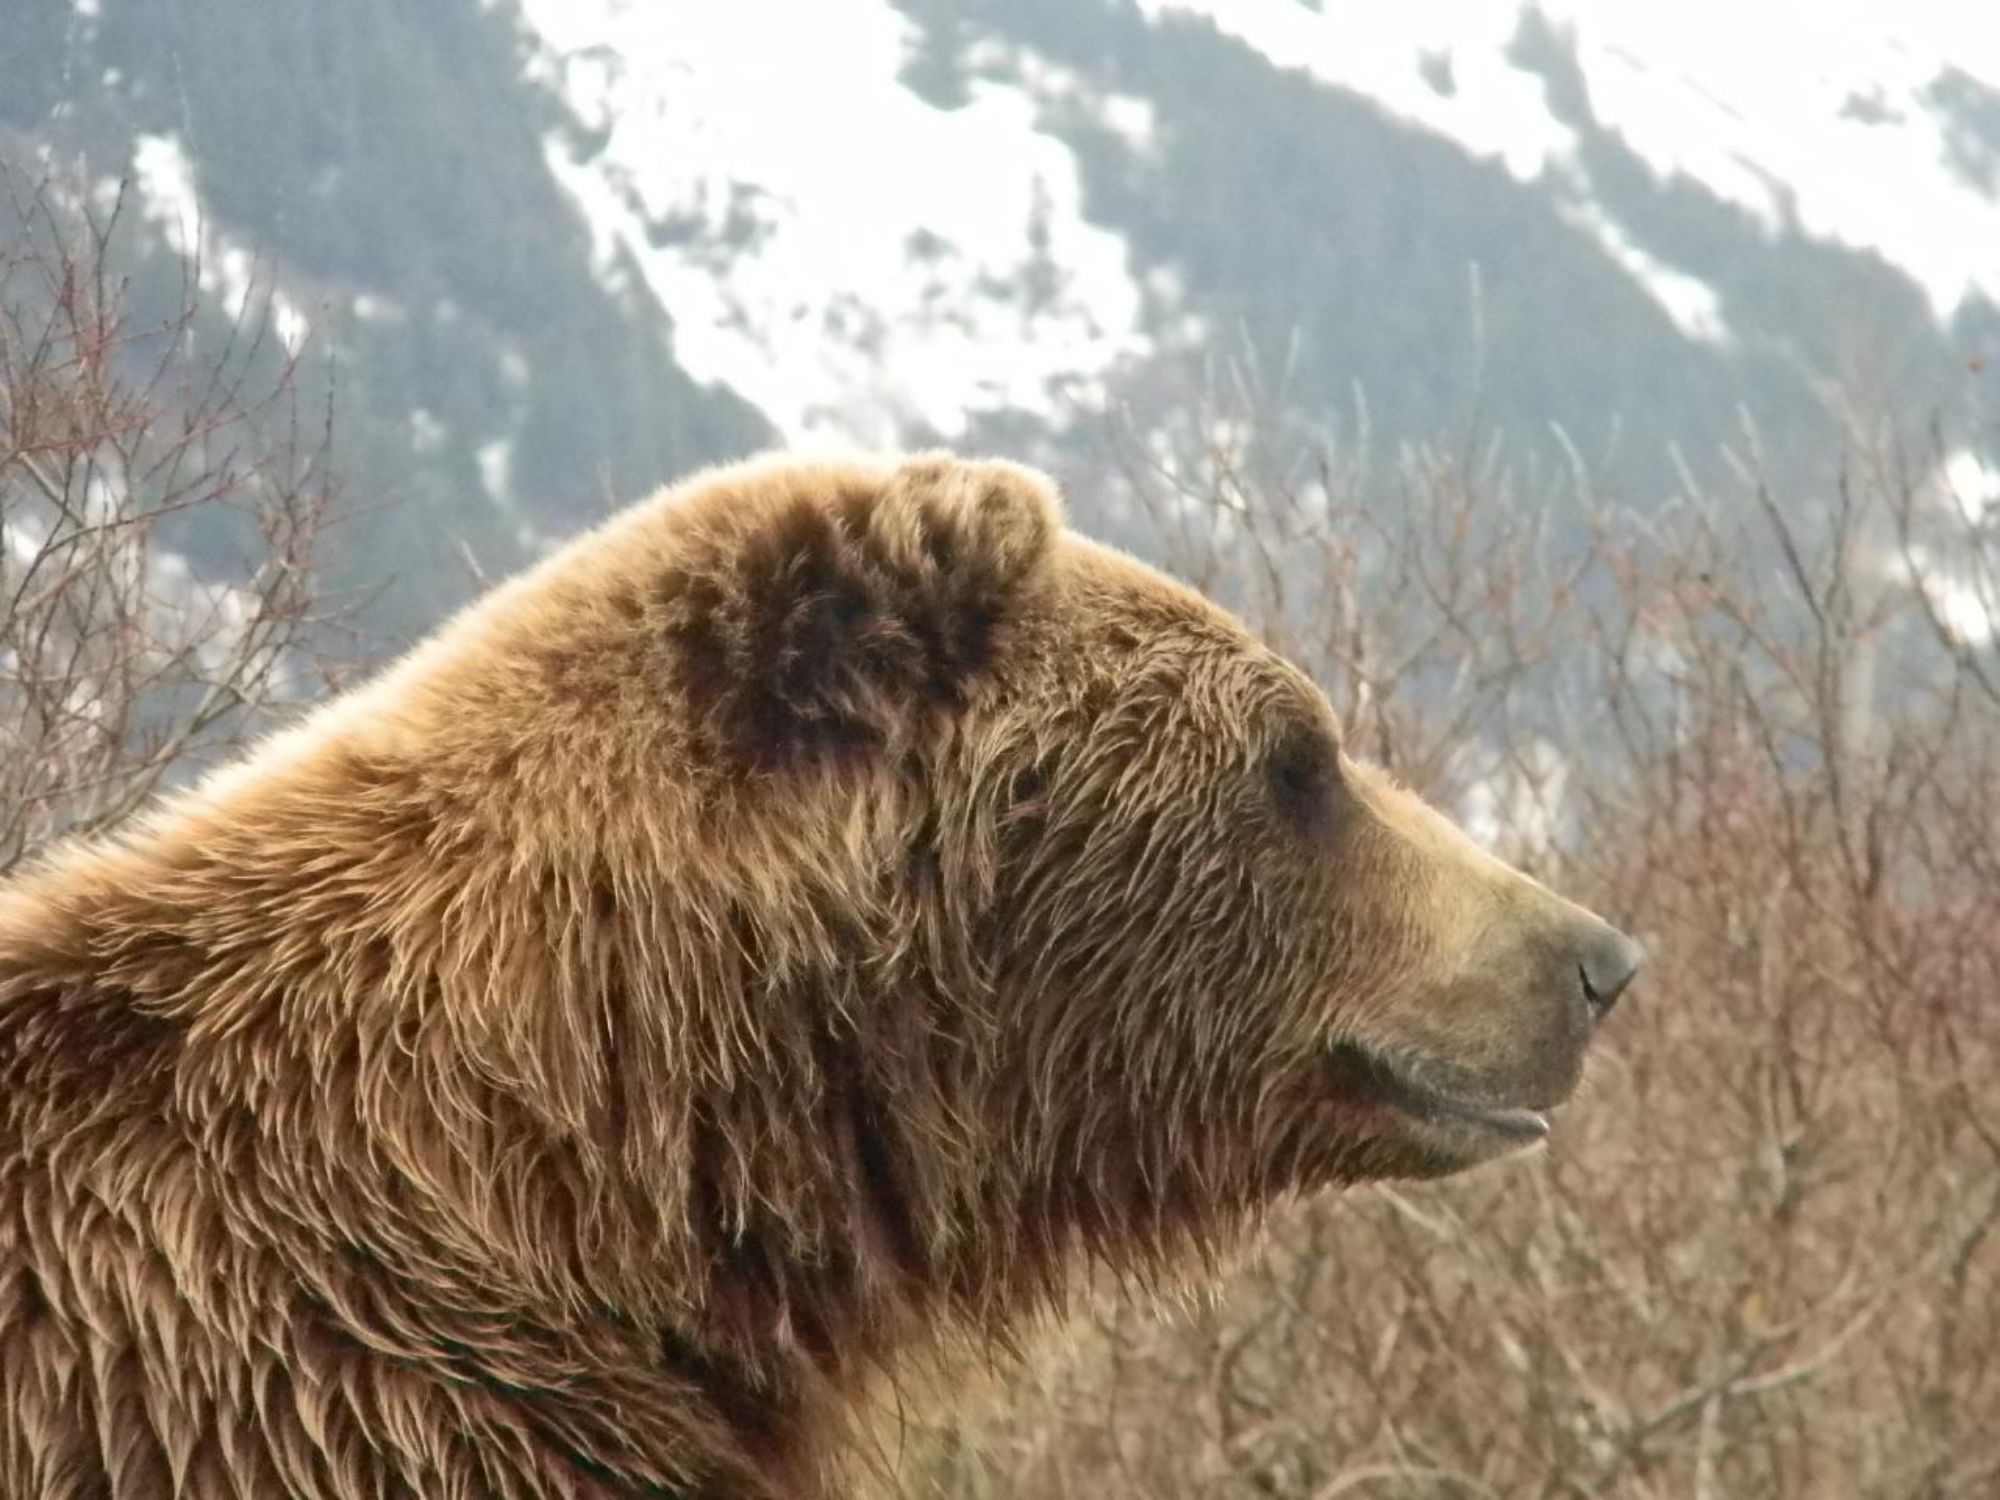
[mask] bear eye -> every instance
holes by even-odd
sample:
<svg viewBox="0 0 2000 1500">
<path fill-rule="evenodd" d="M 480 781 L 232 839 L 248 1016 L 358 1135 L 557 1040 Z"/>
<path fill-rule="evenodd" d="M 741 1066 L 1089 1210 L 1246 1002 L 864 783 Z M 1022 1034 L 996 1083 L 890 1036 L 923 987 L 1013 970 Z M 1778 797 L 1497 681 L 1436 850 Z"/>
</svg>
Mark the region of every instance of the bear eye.
<svg viewBox="0 0 2000 1500">
<path fill-rule="evenodd" d="M 1330 817 L 1340 778 L 1337 748 L 1322 731 L 1300 727 L 1284 734 L 1269 751 L 1264 768 L 1271 795 L 1281 817 L 1292 827 L 1307 831 L 1319 831 Z"/>
</svg>

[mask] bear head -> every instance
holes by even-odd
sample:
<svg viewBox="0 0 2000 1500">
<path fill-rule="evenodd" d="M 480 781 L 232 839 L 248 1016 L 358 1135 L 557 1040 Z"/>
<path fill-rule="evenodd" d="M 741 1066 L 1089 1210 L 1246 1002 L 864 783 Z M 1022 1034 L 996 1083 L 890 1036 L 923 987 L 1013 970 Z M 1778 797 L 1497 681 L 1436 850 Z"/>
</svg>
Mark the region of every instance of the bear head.
<svg viewBox="0 0 2000 1500">
<path fill-rule="evenodd" d="M 754 890 L 722 919 L 759 1006 L 756 1046 L 778 1057 L 784 1099 L 739 1080 L 726 1116 L 708 1119 L 709 1194 L 745 1224 L 787 1192 L 732 1142 L 768 1136 L 772 1110 L 789 1115 L 849 1194 L 841 1216 L 871 1261 L 977 1288 L 995 1265 L 1047 1292 L 1076 1254 L 1128 1267 L 1222 1247 L 1269 1203 L 1331 1183 L 1451 1172 L 1534 1143 L 1578 1080 L 1587 1040 L 1640 964 L 1630 938 L 1496 859 L 1388 775 L 1349 756 L 1325 694 L 1214 604 L 1148 567 L 1066 531 L 1048 481 L 1014 465 L 923 456 L 895 464 L 781 467 L 715 486 L 690 506 L 649 621 L 697 777 L 684 816 L 710 829 L 715 891 Z"/>
</svg>

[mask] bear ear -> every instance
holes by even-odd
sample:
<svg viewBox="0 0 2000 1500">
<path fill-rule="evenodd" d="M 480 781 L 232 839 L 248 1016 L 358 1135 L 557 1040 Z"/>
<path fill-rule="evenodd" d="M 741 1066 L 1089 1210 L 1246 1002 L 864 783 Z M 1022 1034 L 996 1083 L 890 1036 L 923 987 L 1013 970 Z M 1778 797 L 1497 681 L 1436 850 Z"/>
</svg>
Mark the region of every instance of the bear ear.
<svg viewBox="0 0 2000 1500">
<path fill-rule="evenodd" d="M 738 759 L 760 768 L 819 762 L 880 748 L 963 704 L 992 663 L 1051 553 L 1062 522 L 1052 484 L 1032 470 L 1005 463 L 923 454 L 883 474 L 806 469 L 707 560 L 683 573 L 669 611 L 668 639 L 695 712 Z"/>
</svg>

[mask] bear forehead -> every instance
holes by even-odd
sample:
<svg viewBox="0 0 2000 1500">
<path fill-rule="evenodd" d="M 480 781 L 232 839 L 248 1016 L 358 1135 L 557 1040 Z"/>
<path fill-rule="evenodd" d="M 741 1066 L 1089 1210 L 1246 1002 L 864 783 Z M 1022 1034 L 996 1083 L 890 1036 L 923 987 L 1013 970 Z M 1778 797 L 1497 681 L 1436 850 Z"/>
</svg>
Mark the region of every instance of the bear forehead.
<svg viewBox="0 0 2000 1500">
<path fill-rule="evenodd" d="M 1185 650 L 1212 653 L 1221 659 L 1279 660 L 1231 615 L 1192 588 L 1117 549 L 1066 528 L 1058 542 L 1058 572 L 1063 582 L 1061 604 L 1076 622 L 1140 644 L 1171 645 Z"/>
<path fill-rule="evenodd" d="M 1058 610 L 1071 641 L 1085 649 L 1105 650 L 1129 668 L 1151 664 L 1189 676 L 1200 675 L 1248 709 L 1297 710 L 1293 716 L 1337 734 L 1338 725 L 1324 693 L 1308 675 L 1250 632 L 1237 617 L 1189 586 L 1115 548 L 1075 532 L 1065 530 L 1058 546 Z"/>
<path fill-rule="evenodd" d="M 1223 715 L 1236 714 L 1231 736 L 1259 737 L 1259 720 L 1289 709 L 1336 732 L 1329 704 L 1311 680 L 1250 633 L 1236 617 L 1194 589 L 1143 561 L 1061 524 L 1058 509 L 1045 572 L 1011 601 L 994 673 L 983 690 L 974 676 L 963 684 L 968 699 L 1025 688 L 1038 678 L 1066 698 L 1094 679 L 1117 695 L 1121 688 L 1154 699 L 1180 692 Z M 842 462 L 760 461 L 698 477 L 614 519 L 567 554 L 494 595 L 478 614 L 498 615 L 509 593 L 520 608 L 506 611 L 533 649 L 545 652 L 573 637 L 586 657 L 619 599 L 658 600 L 682 594 L 691 570 L 722 581 L 747 563 L 766 558 L 787 535 L 807 533 L 812 515 L 848 526 L 884 499 L 898 470 L 894 461 L 861 457 Z M 908 601 L 942 628 L 953 609 L 980 610 L 992 601 L 938 579 L 935 598 Z M 720 662 L 711 676 L 737 682 L 759 676 L 749 655 Z M 674 652 L 691 652 L 699 644 L 684 630 L 669 639 Z M 633 618 L 643 629 L 655 623 L 648 609 Z M 823 645 L 827 632 L 814 626 L 807 636 Z M 721 608 L 731 608 L 727 592 L 716 593 Z M 721 621 L 709 636 L 738 627 Z M 900 686 L 887 696 L 900 701 L 908 692 Z"/>
</svg>

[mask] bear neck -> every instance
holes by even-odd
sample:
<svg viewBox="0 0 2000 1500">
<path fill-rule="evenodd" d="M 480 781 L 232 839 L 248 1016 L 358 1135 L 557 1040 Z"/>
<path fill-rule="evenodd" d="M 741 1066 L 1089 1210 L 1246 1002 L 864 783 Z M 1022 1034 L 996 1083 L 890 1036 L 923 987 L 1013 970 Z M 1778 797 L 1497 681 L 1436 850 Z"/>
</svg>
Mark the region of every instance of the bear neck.
<svg viewBox="0 0 2000 1500">
<path fill-rule="evenodd" d="M 18 886 L 0 915 L 0 1079 L 11 1126 L 34 1151 L 92 1149 L 163 1242 L 184 1230 L 174 1184 L 212 1184 L 214 1275 L 226 1281 L 239 1254 L 276 1299 L 303 1293 L 386 1356 L 497 1380 L 530 1349 L 593 1361 L 620 1378 L 693 1392 L 781 1492 L 812 1494 L 807 1472 L 880 1388 L 972 1344 L 1008 1344 L 1024 1315 L 1060 1301 L 1071 1245 L 1046 1196 L 1026 1188 L 1014 1147 L 964 1108 L 980 1081 L 979 1036 L 937 1022 L 977 980 L 936 961 L 867 964 L 885 945 L 827 890 L 761 891 L 725 879 L 671 900 L 634 889 L 599 848 L 497 862 L 469 849 L 404 786 L 376 787 L 351 763 L 182 804 L 128 839 L 75 851 Z"/>
</svg>

